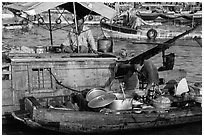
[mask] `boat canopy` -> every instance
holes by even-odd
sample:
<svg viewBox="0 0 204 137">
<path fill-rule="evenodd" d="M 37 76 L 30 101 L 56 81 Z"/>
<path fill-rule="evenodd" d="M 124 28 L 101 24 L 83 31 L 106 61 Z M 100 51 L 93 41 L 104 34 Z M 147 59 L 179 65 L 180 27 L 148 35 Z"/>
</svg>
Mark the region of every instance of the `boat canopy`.
<svg viewBox="0 0 204 137">
<path fill-rule="evenodd" d="M 66 10 L 74 14 L 74 11 L 73 2 L 28 2 L 24 3 L 14 3 L 7 6 L 7 8 L 13 9 L 15 10 L 22 11 L 28 14 L 29 15 L 36 15 L 54 8 L 58 8 Z M 117 12 L 113 9 L 107 6 L 101 2 L 75 2 L 76 11 L 76 15 L 79 16 L 83 17 L 87 15 L 100 15 L 107 18 L 111 20 L 112 19 L 116 16 Z"/>
</svg>

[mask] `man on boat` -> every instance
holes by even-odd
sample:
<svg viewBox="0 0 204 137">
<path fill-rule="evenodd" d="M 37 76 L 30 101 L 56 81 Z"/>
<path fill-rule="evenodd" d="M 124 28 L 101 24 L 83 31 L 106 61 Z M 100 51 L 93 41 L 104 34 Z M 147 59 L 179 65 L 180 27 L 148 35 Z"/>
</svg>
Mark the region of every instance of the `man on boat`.
<svg viewBox="0 0 204 137">
<path fill-rule="evenodd" d="M 156 67 L 153 63 L 152 61 L 148 60 L 143 60 L 145 61 L 141 61 L 141 63 L 137 64 L 134 65 L 135 70 L 138 75 L 139 80 L 143 83 L 146 83 L 146 86 L 143 92 L 144 92 L 144 96 L 147 96 L 149 91 L 153 86 L 153 85 L 158 86 L 159 84 L 159 76 L 158 71 Z"/>
<path fill-rule="evenodd" d="M 84 18 L 82 17 L 77 16 L 76 18 L 77 22 L 77 28 L 76 30 L 76 26 L 72 28 L 74 29 L 68 33 L 66 41 L 64 41 L 61 45 L 63 48 L 63 52 L 70 53 L 74 53 L 78 51 L 81 53 L 87 53 L 91 51 L 96 51 L 96 46 L 94 38 L 91 31 L 88 27 L 84 26 Z M 77 46 L 77 42 L 78 44 L 80 46 Z"/>
<path fill-rule="evenodd" d="M 130 15 L 129 19 L 130 17 L 128 25 L 133 29 L 137 29 L 143 25 L 147 24 L 149 23 L 147 23 L 139 17 L 140 15 L 139 11 L 134 10 L 136 9 L 132 9 L 131 8 L 130 13 L 129 17 Z"/>
<path fill-rule="evenodd" d="M 135 83 L 135 91 L 136 95 L 139 87 L 139 81 L 144 84 L 145 82 L 146 86 L 144 88 L 143 92 L 143 96 L 147 96 L 149 91 L 153 86 L 154 85 L 159 85 L 159 78 L 158 71 L 156 67 L 153 63 L 152 61 L 148 60 L 143 60 L 145 61 L 141 61 L 135 64 L 127 64 L 121 63 L 117 65 L 117 70 L 116 75 L 123 75 L 123 79 L 124 83 L 128 85 L 132 85 L 131 83 L 133 82 Z M 137 77 L 134 80 L 134 81 L 130 81 L 130 78 L 134 75 L 133 74 Z M 128 82 L 132 82 L 130 83 Z M 122 74 L 119 74 L 120 73 Z"/>
</svg>

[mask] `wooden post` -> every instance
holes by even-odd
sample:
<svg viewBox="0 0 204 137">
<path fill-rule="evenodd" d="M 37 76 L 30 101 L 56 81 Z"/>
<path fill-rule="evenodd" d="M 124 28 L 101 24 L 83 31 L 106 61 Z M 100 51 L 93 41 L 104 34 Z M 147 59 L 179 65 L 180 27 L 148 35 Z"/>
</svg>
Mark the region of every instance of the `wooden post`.
<svg viewBox="0 0 204 137">
<path fill-rule="evenodd" d="M 76 17 L 77 15 L 76 16 L 76 11 L 75 2 L 73 2 L 74 13 L 74 17 L 76 30 L 76 37 L 77 47 L 77 51 L 79 54 L 79 49 L 78 36 L 78 25 Z"/>
<path fill-rule="evenodd" d="M 49 16 L 49 27 L 50 35 L 51 43 L 51 47 L 53 44 L 52 34 L 51 21 L 51 16 L 50 9 L 48 10 Z"/>
<path fill-rule="evenodd" d="M 162 50 L 162 54 L 163 62 L 163 67 L 165 64 L 164 65 L 165 60 L 165 50 Z"/>
</svg>

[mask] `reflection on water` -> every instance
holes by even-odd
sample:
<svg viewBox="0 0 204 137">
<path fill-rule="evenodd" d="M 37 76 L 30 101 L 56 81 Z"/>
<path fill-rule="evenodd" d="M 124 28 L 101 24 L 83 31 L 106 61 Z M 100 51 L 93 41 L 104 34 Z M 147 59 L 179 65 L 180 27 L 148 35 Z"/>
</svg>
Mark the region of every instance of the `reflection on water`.
<svg viewBox="0 0 204 137">
<path fill-rule="evenodd" d="M 187 41 L 180 42 L 176 42 L 175 45 L 166 51 L 167 54 L 173 52 L 176 56 L 174 69 L 185 69 L 187 72 L 187 81 L 190 83 L 194 83 L 202 80 L 202 49 L 194 40 L 186 42 Z M 37 45 L 41 45 L 46 46 L 50 45 L 49 32 L 41 28 L 36 27 L 30 30 L 22 32 L 21 30 L 9 31 L 3 30 L 2 37 L 2 41 L 3 45 L 12 46 L 26 46 L 33 47 Z M 201 134 L 201 124 L 194 123 L 196 124 L 192 124 L 185 126 L 177 126 L 177 128 L 170 128 L 161 130 L 161 131 L 157 130 L 149 131 L 150 132 L 145 131 L 141 133 L 135 132 L 132 134 L 190 134 Z M 114 52 L 118 52 L 120 49 L 125 47 L 130 53 L 134 53 L 137 55 L 155 46 L 156 45 L 134 44 L 133 45 L 132 40 L 125 41 L 119 40 L 114 40 Z M 38 132 L 33 132 L 25 127 L 21 125 L 22 128 L 15 128 L 19 126 L 14 124 L 15 125 L 10 125 L 4 126 L 3 130 L 3 134 L 53 134 L 55 133 L 46 132 L 44 133 L 40 131 Z M 53 33 L 53 44 L 58 45 L 62 43 L 66 37 L 66 32 L 58 30 Z M 159 54 L 151 58 L 151 59 L 155 64 L 158 68 L 162 65 L 162 56 L 163 55 Z M 100 27 L 92 27 L 92 31 L 96 39 L 102 37 L 102 33 Z M 194 128 L 196 130 L 190 130 Z"/>
</svg>

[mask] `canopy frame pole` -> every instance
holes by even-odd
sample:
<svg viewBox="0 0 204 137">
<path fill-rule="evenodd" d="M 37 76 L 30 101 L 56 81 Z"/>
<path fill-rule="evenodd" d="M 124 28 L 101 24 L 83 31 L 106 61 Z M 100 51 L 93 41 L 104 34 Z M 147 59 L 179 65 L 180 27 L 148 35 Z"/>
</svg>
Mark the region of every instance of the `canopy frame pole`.
<svg viewBox="0 0 204 137">
<path fill-rule="evenodd" d="M 165 61 L 166 63 L 165 56 L 165 50 L 162 50 L 162 56 L 163 62 L 163 66 L 165 66 Z"/>
<path fill-rule="evenodd" d="M 51 46 L 53 46 L 53 41 L 52 34 L 51 21 L 51 14 L 50 9 L 48 10 L 49 16 L 49 28 L 50 34 Z"/>
<path fill-rule="evenodd" d="M 78 24 L 77 19 L 76 15 L 77 17 L 76 12 L 75 2 L 73 2 L 74 16 L 75 23 L 76 33 L 76 39 L 77 49 L 77 53 L 79 53 L 79 49 L 78 36 L 79 32 L 78 34 Z"/>
</svg>

